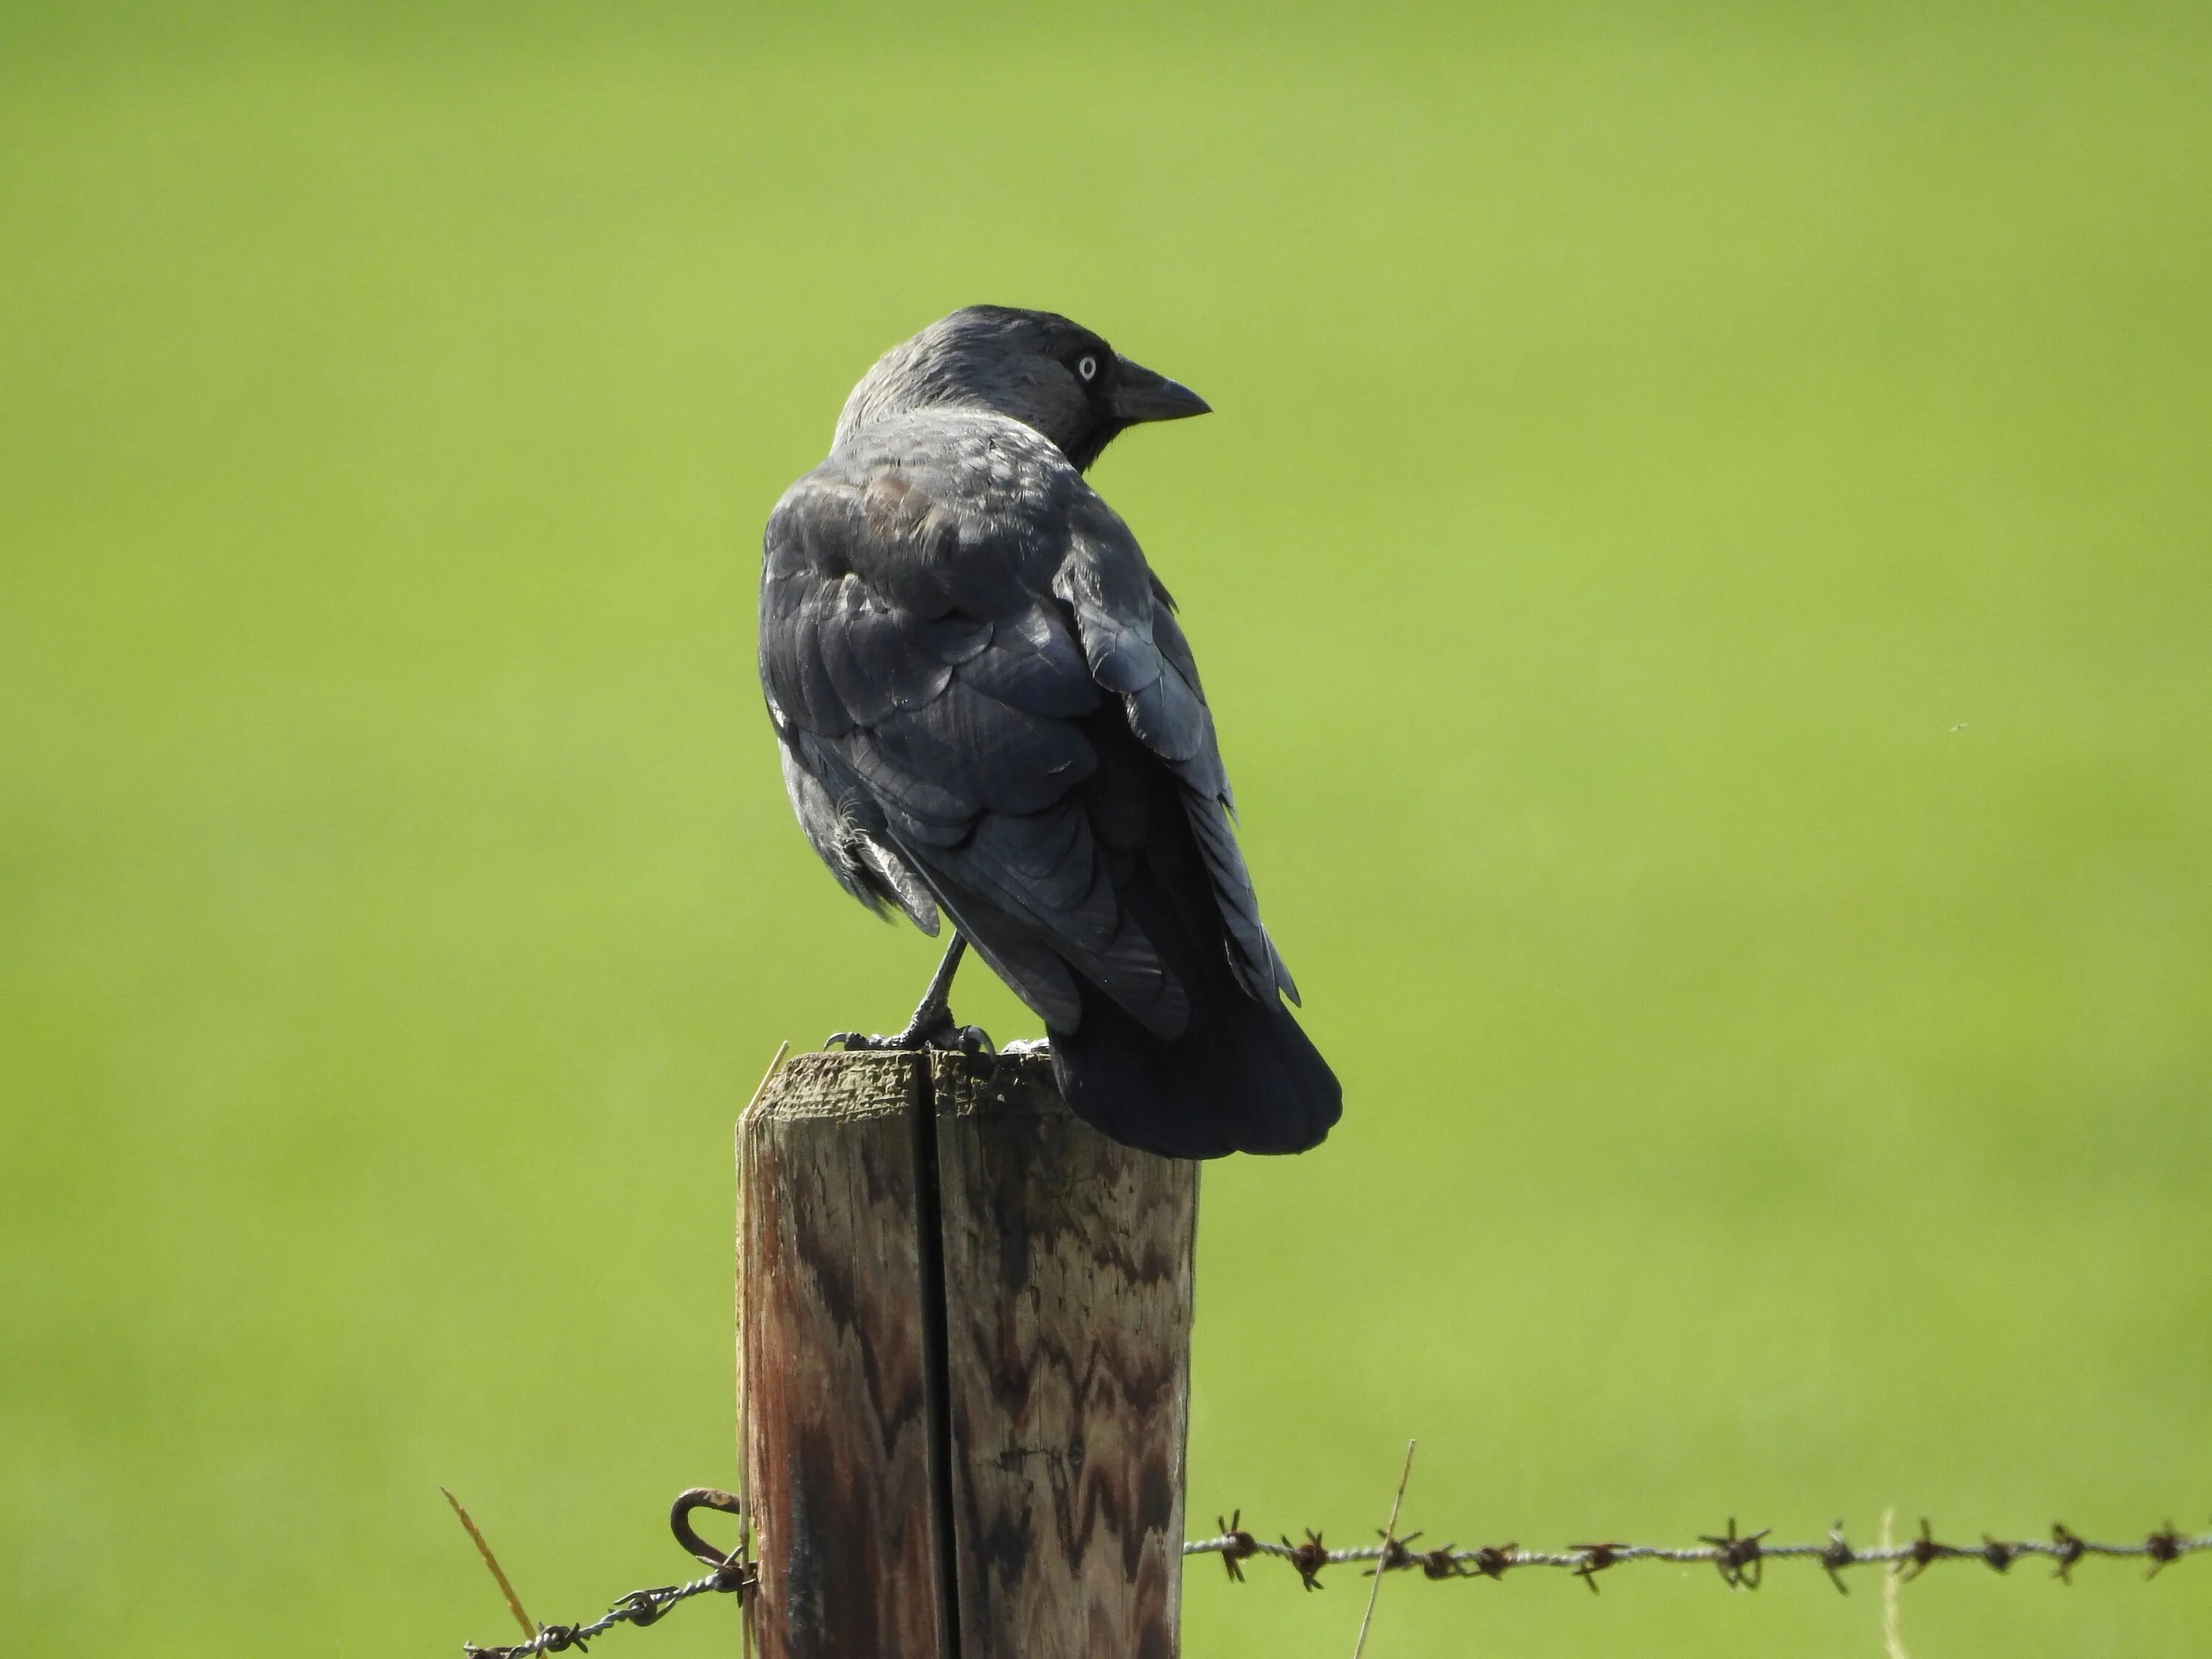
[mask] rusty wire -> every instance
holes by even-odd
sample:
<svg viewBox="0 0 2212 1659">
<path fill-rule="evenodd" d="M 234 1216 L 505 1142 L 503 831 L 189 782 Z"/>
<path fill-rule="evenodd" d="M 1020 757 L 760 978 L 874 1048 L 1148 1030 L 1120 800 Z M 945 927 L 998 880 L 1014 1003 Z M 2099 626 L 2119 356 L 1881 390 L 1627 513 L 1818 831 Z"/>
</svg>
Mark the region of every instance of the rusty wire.
<svg viewBox="0 0 2212 1659">
<path fill-rule="evenodd" d="M 1848 1544 L 1839 1522 L 1824 1543 L 1769 1544 L 1767 1529 L 1741 1533 L 1733 1516 L 1723 1531 L 1683 1547 L 1607 1542 L 1571 1544 L 1558 1552 L 1522 1549 L 1517 1543 L 1462 1549 L 1449 1544 L 1425 1551 L 1411 1548 L 1419 1532 L 1349 1548 L 1328 1548 L 1318 1532 L 1307 1531 L 1304 1543 L 1264 1540 L 1241 1526 L 1241 1511 L 1217 1522 L 1218 1535 L 1184 1542 L 1183 1557 L 1220 1556 L 1231 1580 L 1243 1581 L 1243 1561 L 1261 1557 L 1280 1559 L 1295 1571 L 1304 1589 L 1322 1589 L 1322 1573 L 1330 1566 L 1362 1565 L 1367 1572 L 1417 1571 L 1428 1579 L 1502 1578 L 1510 1571 L 1532 1567 L 1563 1569 L 1595 1591 L 1600 1573 L 1642 1560 L 1711 1565 L 1731 1589 L 1757 1589 L 1771 1561 L 1810 1561 L 1823 1567 L 1839 1592 L 1849 1593 L 1842 1573 L 1856 1566 L 1885 1566 L 1907 1583 L 1941 1561 L 1975 1560 L 2002 1574 L 2022 1559 L 2050 1559 L 2058 1579 L 2069 1583 L 2074 1566 L 2088 1557 L 2147 1560 L 2151 1578 L 2186 1555 L 2212 1552 L 2212 1534 L 2185 1534 L 2170 1523 L 2135 1543 L 2100 1542 L 2055 1524 L 2049 1540 L 2000 1540 L 1984 1534 L 1978 1545 L 1939 1542 L 1923 1519 L 1919 1537 L 1904 1543 L 1862 1549 Z M 699 1537 L 689 1522 L 690 1510 L 704 1507 L 738 1514 L 737 1498 L 713 1489 L 694 1488 L 679 1496 L 671 1512 L 672 1528 L 686 1552 L 714 1570 L 688 1583 L 629 1592 L 596 1620 L 581 1625 L 546 1626 L 528 1642 L 497 1647 L 464 1644 L 467 1659 L 523 1659 L 578 1650 L 619 1624 L 651 1625 L 679 1603 L 711 1592 L 734 1593 L 743 1606 L 758 1591 L 757 1571 L 741 1547 L 726 1555 Z"/>
</svg>

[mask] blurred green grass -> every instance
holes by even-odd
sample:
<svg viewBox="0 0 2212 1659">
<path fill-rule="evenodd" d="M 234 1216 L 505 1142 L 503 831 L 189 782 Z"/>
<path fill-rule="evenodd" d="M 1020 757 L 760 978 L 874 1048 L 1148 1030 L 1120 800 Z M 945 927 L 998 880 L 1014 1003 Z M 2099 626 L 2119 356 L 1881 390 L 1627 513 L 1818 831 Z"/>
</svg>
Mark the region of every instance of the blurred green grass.
<svg viewBox="0 0 2212 1659">
<path fill-rule="evenodd" d="M 436 1486 L 469 1502 L 540 1618 L 571 1617 L 675 1567 L 654 1517 L 676 1486 L 729 1476 L 728 1129 L 775 1043 L 901 1014 L 932 954 L 845 902 L 789 825 L 750 665 L 758 525 L 878 351 L 953 305 L 984 299 L 1062 308 L 1206 392 L 1216 418 L 1125 441 L 1098 475 L 1181 598 L 1220 714 L 1262 894 L 1352 1104 L 1322 1153 L 1207 1171 L 1189 1510 L 1352 1539 L 1382 1520 L 1405 1437 L 1421 1437 L 1406 1523 L 1461 1542 L 1688 1536 L 1734 1514 L 1796 1537 L 1926 1513 L 1950 1529 L 2202 1526 L 2212 1498 L 2212 562 L 2210 22 L 2203 9 L 1787 8 L 780 12 L 533 6 L 8 9 L 0 33 L 0 1592 L 29 1651 L 443 1650 L 506 1620 Z M 1878 1602 L 1796 1574 L 1751 1601 L 1648 1570 L 1593 1600 L 1554 1582 L 1390 1586 L 1370 1654 L 1875 1654 Z M 1906 1598 L 1916 1655 L 2200 1653 L 2212 1578 L 2185 1565 L 2148 1588 L 2108 1567 L 2061 1593 L 1954 1570 Z M 1186 1595 L 1193 1655 L 1346 1652 L 1361 1600 L 1195 1571 Z M 697 1612 L 624 1648 L 727 1652 L 729 1620 Z M 1012 1000 L 971 980 L 963 1012 L 1018 1034 Z"/>
</svg>

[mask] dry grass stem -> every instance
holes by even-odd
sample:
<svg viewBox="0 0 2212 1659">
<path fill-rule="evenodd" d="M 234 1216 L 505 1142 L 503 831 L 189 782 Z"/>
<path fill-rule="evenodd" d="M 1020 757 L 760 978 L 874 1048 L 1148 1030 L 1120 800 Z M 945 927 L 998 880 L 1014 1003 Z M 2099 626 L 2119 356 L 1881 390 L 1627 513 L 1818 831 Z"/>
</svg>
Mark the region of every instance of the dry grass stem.
<svg viewBox="0 0 2212 1659">
<path fill-rule="evenodd" d="M 510 1582 L 483 1534 L 461 1503 L 449 1490 L 441 1486 L 441 1490 L 495 1581 L 526 1641 L 538 1634 L 538 1628 L 528 1616 Z"/>
<path fill-rule="evenodd" d="M 1409 1439 L 1401 1471 L 1389 1520 L 1383 1533 L 1383 1559 L 1386 1562 L 1396 1537 L 1395 1531 L 1415 1450 L 1416 1441 Z M 1370 1587 L 1370 1592 L 1358 1629 L 1353 1659 L 1362 1658 L 1384 1572 L 1382 1562 L 1378 1562 Z"/>
<path fill-rule="evenodd" d="M 1893 1565 L 1883 1577 L 1883 1635 L 1886 1659 L 1910 1659 L 1901 1636 L 1901 1595 L 1903 1578 L 1901 1571 Z M 1893 1546 L 1893 1507 L 1884 1511 L 1881 1527 L 1881 1543 L 1885 1551 Z"/>
</svg>

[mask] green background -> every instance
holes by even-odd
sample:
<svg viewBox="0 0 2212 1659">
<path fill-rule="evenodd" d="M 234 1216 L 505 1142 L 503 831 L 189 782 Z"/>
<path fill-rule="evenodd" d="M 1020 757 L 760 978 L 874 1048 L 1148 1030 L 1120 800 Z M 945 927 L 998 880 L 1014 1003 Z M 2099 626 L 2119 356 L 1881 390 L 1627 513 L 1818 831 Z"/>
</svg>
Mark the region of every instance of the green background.
<svg viewBox="0 0 2212 1659">
<path fill-rule="evenodd" d="M 758 526 L 876 354 L 954 305 L 983 300 L 1060 308 L 1205 392 L 1215 417 L 1125 439 L 1097 474 L 1182 599 L 1218 714 L 1262 895 L 1350 1107 L 1321 1152 L 1206 1170 L 1189 1515 L 1355 1541 L 1382 1522 L 1407 1437 L 1421 1439 L 1406 1517 L 1436 1543 L 1689 1538 L 1735 1516 L 1795 1538 L 1932 1516 L 1952 1535 L 2212 1523 L 2212 12 L 1995 5 L 986 10 L 531 4 L 13 8 L 0 15 L 0 1578 L 15 1652 L 443 1654 L 512 1628 L 436 1487 L 469 1501 L 539 1618 L 574 1619 L 683 1570 L 659 1518 L 676 1487 L 730 1480 L 730 1124 L 778 1042 L 901 1018 L 933 953 L 841 896 L 789 823 L 750 660 Z M 1881 1596 L 1796 1570 L 1733 1598 L 1705 1570 L 1638 1568 L 1591 1596 L 1559 1576 L 1387 1587 L 1368 1655 L 1875 1655 Z M 1940 1571 L 1905 1595 L 1913 1655 L 2201 1655 L 2212 1634 L 2212 1567 L 2189 1562 L 2147 1587 L 2136 1566 Z M 1348 1654 L 1365 1583 L 1345 1571 L 1313 1597 L 1272 1565 L 1237 1588 L 1206 1562 L 1187 1585 L 1193 1656 Z M 611 1654 L 732 1652 L 722 1605 L 609 1638 Z M 975 976 L 959 1006 L 1006 1038 L 1029 1022 Z"/>
</svg>

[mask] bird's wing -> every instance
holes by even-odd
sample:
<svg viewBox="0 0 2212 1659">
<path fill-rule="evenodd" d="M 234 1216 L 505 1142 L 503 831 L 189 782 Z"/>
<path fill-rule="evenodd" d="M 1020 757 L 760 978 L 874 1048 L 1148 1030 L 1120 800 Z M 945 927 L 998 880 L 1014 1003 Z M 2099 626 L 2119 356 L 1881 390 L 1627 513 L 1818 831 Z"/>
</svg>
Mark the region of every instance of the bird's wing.
<svg viewBox="0 0 2212 1659">
<path fill-rule="evenodd" d="M 1093 678 L 1100 686 L 1121 695 L 1130 728 L 1141 743 L 1171 769 L 1184 789 L 1184 806 L 1226 927 L 1237 977 L 1255 997 L 1267 1002 L 1279 991 L 1297 1003 L 1295 984 L 1261 921 L 1256 893 L 1233 832 L 1234 799 L 1194 660 L 1168 592 L 1152 573 L 1132 532 L 1100 497 L 1085 487 L 1075 501 L 1068 555 L 1055 574 L 1053 589 L 1069 608 Z"/>
<path fill-rule="evenodd" d="M 933 897 L 1048 1025 L 1072 1030 L 1079 1019 L 1079 973 L 1162 1036 L 1179 1033 L 1188 1018 L 1184 991 L 1117 897 L 1083 788 L 1100 763 L 1083 723 L 1104 708 L 1112 683 L 1097 679 L 1054 579 L 1075 549 L 1079 502 L 1091 495 L 1066 460 L 1027 428 L 992 416 L 938 414 L 875 422 L 786 495 L 768 525 L 761 612 L 761 673 L 802 823 L 831 870 L 864 902 L 892 901 L 922 922 Z"/>
</svg>

